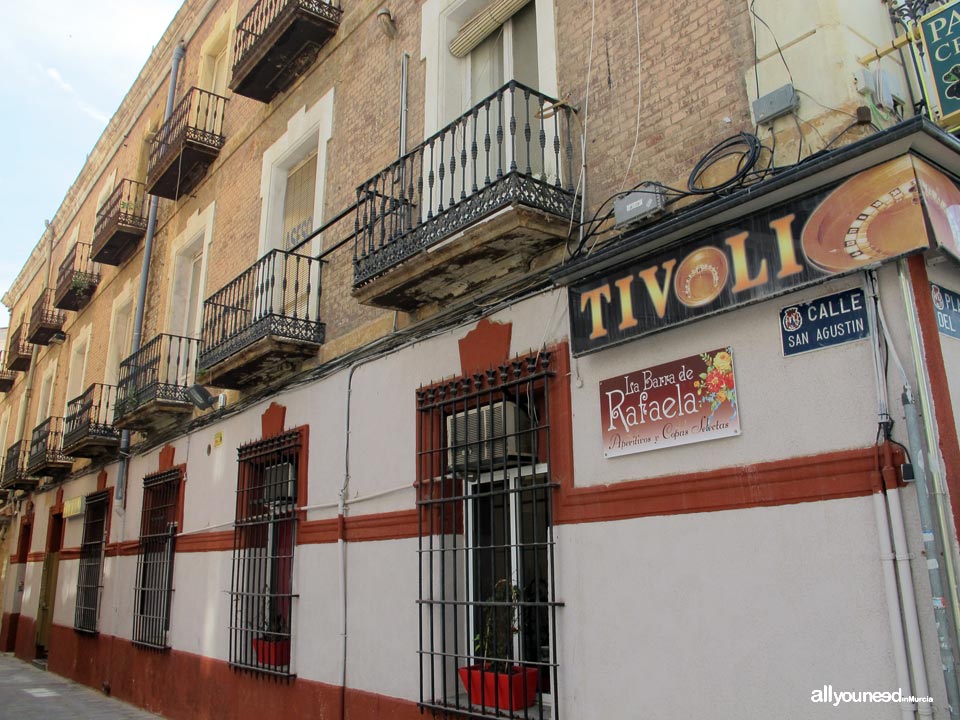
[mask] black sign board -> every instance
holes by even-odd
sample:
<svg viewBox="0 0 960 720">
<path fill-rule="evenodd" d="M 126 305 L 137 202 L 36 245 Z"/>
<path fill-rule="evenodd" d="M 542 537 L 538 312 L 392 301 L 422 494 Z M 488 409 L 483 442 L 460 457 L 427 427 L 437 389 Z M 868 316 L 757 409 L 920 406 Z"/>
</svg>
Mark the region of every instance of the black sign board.
<svg viewBox="0 0 960 720">
<path fill-rule="evenodd" d="M 864 291 L 859 288 L 855 288 L 780 309 L 780 331 L 784 356 L 796 355 L 810 351 L 842 344 L 870 336 Z"/>
</svg>

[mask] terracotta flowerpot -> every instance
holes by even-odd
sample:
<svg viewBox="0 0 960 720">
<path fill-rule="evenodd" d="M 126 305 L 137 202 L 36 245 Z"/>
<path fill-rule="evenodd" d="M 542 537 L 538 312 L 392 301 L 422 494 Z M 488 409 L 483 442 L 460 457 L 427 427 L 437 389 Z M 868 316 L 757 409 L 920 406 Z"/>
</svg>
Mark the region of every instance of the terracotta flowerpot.
<svg viewBox="0 0 960 720">
<path fill-rule="evenodd" d="M 459 668 L 458 673 L 472 704 L 507 710 L 521 710 L 535 703 L 538 688 L 539 672 L 538 668 L 527 668 L 514 665 L 508 673 L 499 673 L 478 664 Z"/>
<path fill-rule="evenodd" d="M 252 643 L 253 647 L 258 663 L 270 666 L 284 666 L 289 665 L 290 659 L 290 639 L 273 639 L 253 638 Z"/>
</svg>

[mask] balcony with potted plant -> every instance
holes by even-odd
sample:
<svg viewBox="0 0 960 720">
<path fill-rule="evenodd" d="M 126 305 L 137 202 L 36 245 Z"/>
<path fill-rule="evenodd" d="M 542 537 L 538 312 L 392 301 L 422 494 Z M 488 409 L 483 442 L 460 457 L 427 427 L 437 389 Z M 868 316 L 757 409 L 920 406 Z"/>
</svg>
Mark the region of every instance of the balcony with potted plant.
<svg viewBox="0 0 960 720">
<path fill-rule="evenodd" d="M 100 281 L 100 270 L 98 264 L 92 260 L 90 244 L 77 242 L 71 248 L 60 267 L 58 273 L 54 297 L 54 307 L 63 310 L 78 311 L 88 304 Z"/>
<path fill-rule="evenodd" d="M 121 362 L 114 415 L 115 428 L 148 432 L 172 425 L 180 418 L 191 415 L 194 408 L 187 391 L 195 382 L 195 372 L 199 343 L 197 339 L 162 333 L 143 345 L 138 351 Z"/>
<path fill-rule="evenodd" d="M 98 211 L 90 257 L 96 262 L 113 266 L 121 265 L 135 252 L 139 241 L 146 233 L 148 218 L 146 196 L 144 184 L 125 177 L 114 189 Z"/>
</svg>

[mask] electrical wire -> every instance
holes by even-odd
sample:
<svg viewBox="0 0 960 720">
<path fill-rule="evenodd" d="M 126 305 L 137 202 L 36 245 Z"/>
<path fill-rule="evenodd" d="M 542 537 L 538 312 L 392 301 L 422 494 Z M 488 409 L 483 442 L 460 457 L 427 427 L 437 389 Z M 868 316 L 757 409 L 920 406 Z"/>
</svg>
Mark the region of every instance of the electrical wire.
<svg viewBox="0 0 960 720">
<path fill-rule="evenodd" d="M 633 145 L 619 190 L 622 191 L 625 187 L 638 145 L 640 132 L 640 122 L 642 102 L 642 70 L 641 65 L 642 61 L 639 10 L 639 0 L 635 0 L 636 37 L 637 41 L 637 74 L 638 90 L 635 137 Z"/>
</svg>

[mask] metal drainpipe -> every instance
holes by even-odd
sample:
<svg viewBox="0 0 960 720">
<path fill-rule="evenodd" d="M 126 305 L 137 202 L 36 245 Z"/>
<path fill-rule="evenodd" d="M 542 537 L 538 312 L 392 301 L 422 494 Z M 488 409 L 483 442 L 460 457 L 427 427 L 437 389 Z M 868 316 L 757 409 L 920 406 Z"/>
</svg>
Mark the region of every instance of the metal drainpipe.
<svg viewBox="0 0 960 720">
<path fill-rule="evenodd" d="M 153 241 L 156 229 L 159 197 L 151 195 L 138 293 L 130 355 L 136 354 L 140 347 Z M 115 492 L 115 499 L 124 501 L 129 465 L 130 430 L 122 430 L 119 456 L 120 454 L 120 464 Z M 171 116 L 176 92 L 179 65 L 185 54 L 185 46 L 182 40 L 174 49 L 171 65 L 170 77 L 163 121 L 167 122 Z"/>
<path fill-rule="evenodd" d="M 31 360 L 24 387 L 24 397 L 18 410 L 17 425 L 15 431 L 15 442 L 22 441 L 26 423 L 29 403 L 32 396 L 32 389 L 40 346 L 34 344 L 31 353 Z M 52 270 L 53 240 L 54 234 L 51 222 L 45 219 L 45 233 L 48 237 L 45 279 L 45 288 L 49 287 Z"/>
</svg>

